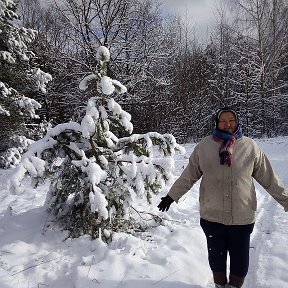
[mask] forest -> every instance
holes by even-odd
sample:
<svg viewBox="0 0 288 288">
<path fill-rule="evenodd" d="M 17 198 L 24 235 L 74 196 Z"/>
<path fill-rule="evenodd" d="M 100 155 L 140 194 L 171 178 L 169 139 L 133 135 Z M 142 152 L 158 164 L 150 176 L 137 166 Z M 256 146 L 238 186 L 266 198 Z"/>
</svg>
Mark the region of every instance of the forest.
<svg viewBox="0 0 288 288">
<path fill-rule="evenodd" d="M 212 132 L 214 123 L 213 116 L 218 108 L 227 105 L 235 107 L 239 113 L 245 135 L 257 138 L 288 135 L 288 99 L 287 95 L 288 43 L 288 5 L 286 0 L 244 0 L 222 1 L 216 1 L 215 25 L 205 43 L 199 43 L 192 30 L 180 16 L 164 13 L 160 2 L 149 0 L 69 0 L 46 2 L 35 0 L 0 0 L 0 78 L 1 164 L 2 168 L 12 161 L 7 155 L 8 149 L 17 159 L 29 144 L 31 139 L 36 140 L 42 137 L 49 128 L 64 122 L 77 121 L 84 115 L 87 101 L 91 96 L 97 94 L 97 89 L 89 89 L 84 92 L 79 89 L 79 82 L 86 76 L 97 70 L 97 47 L 106 46 L 112 54 L 107 71 L 107 75 L 118 80 L 127 87 L 127 92 L 113 97 L 124 110 L 131 114 L 134 132 L 139 134 L 151 131 L 173 134 L 178 143 L 197 141 Z M 233 21 L 227 18 L 227 9 L 233 10 Z"/>
</svg>

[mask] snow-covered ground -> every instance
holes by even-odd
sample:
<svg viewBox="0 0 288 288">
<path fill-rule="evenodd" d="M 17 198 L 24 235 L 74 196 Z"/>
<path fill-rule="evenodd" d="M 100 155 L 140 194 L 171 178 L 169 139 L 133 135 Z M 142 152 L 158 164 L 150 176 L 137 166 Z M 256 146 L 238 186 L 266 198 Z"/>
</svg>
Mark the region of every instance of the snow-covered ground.
<svg viewBox="0 0 288 288">
<path fill-rule="evenodd" d="M 44 184 L 34 189 L 26 182 L 26 190 L 24 194 L 18 196 L 9 194 L 5 185 L 6 180 L 9 176 L 9 171 L 0 169 L 0 288 L 98 288 L 146 288 L 150 287 L 161 288 L 190 288 L 211 287 L 211 275 L 207 259 L 206 240 L 199 225 L 198 202 L 198 191 L 199 185 L 195 185 L 183 198 L 178 205 L 174 203 L 168 212 L 160 215 L 166 218 L 165 224 L 148 230 L 140 239 L 131 235 L 122 233 L 114 235 L 114 240 L 107 246 L 100 239 L 92 241 L 86 236 L 74 240 L 66 239 L 67 234 L 59 231 L 52 227 L 45 229 L 47 218 L 43 206 L 48 186 Z M 243 288 L 288 288 L 288 219 L 282 207 L 275 202 L 267 192 L 257 184 L 258 204 L 258 213 L 256 225 L 252 237 L 250 255 L 250 269 Z M 280 137 L 272 139 L 258 140 L 259 144 L 269 157 L 276 171 L 288 188 L 288 137 Z M 154 196 L 153 205 L 148 206 L 144 200 L 135 202 L 135 207 L 140 210 L 159 215 L 157 207 L 160 199 L 168 191 L 163 191 L 162 195 Z M 176 162 L 175 179 L 187 164 L 188 157 L 195 146 L 194 144 L 185 144 L 186 154 L 175 158 Z"/>
</svg>

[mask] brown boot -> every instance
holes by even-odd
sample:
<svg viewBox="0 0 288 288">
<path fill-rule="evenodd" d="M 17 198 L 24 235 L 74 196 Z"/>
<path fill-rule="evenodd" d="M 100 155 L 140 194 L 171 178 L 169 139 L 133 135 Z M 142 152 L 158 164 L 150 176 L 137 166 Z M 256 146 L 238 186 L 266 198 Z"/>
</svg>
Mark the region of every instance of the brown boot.
<svg viewBox="0 0 288 288">
<path fill-rule="evenodd" d="M 234 288 L 238 288 L 242 287 L 243 284 L 245 279 L 244 277 L 240 277 L 232 274 L 230 274 L 229 285 L 231 285 L 227 287 Z"/>
<path fill-rule="evenodd" d="M 213 277 L 215 285 L 220 285 L 219 286 L 220 287 L 225 287 L 225 286 L 227 282 L 226 272 L 213 272 Z M 216 286 L 214 286 L 216 287 L 218 286 Z"/>
</svg>

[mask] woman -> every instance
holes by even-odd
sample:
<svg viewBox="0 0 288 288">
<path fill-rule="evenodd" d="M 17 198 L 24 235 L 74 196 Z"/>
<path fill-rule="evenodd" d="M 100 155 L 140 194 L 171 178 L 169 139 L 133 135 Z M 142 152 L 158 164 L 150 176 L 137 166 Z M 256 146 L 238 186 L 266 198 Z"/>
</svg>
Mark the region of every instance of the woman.
<svg viewBox="0 0 288 288">
<path fill-rule="evenodd" d="M 167 211 L 172 203 L 179 200 L 185 193 L 189 191 L 196 181 L 202 177 L 200 187 L 200 224 L 207 238 L 208 259 L 213 275 L 215 287 L 241 287 L 248 272 L 250 235 L 254 226 L 257 203 L 253 177 L 279 203 L 288 211 L 288 192 L 273 170 L 267 157 L 255 142 L 250 138 L 243 136 L 236 111 L 227 107 L 219 110 L 216 115 L 216 128 L 211 136 L 204 137 L 195 148 L 189 159 L 189 163 L 181 175 L 175 182 L 166 196 L 162 200 L 158 206 L 160 211 Z M 229 284 L 227 284 L 226 270 L 227 252 L 230 257 L 230 263 Z"/>
</svg>

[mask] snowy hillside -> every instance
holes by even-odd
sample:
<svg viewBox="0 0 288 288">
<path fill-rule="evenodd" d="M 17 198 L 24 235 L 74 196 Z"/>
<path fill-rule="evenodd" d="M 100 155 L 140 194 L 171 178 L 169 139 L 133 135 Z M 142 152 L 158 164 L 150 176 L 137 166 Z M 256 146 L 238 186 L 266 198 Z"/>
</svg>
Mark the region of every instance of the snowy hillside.
<svg viewBox="0 0 288 288">
<path fill-rule="evenodd" d="M 43 206 L 48 185 L 46 184 L 33 189 L 27 180 L 25 193 L 18 196 L 9 194 L 5 185 L 10 171 L 0 169 L 0 288 L 84 288 L 100 287 L 105 288 L 146 288 L 150 287 L 161 288 L 190 288 L 211 287 L 211 274 L 208 266 L 205 237 L 199 225 L 198 202 L 198 185 L 185 195 L 178 205 L 174 203 L 168 212 L 161 215 L 166 218 L 165 224 L 151 229 L 140 238 L 136 238 L 128 234 L 116 234 L 112 243 L 108 246 L 99 240 L 92 241 L 86 236 L 73 240 L 66 239 L 67 235 L 52 228 L 44 229 L 47 218 Z M 252 237 L 250 253 L 251 257 L 250 270 L 243 288 L 284 288 L 288 287 L 287 265 L 288 261 L 288 219 L 282 207 L 275 202 L 260 186 L 256 185 L 258 197 L 258 213 L 256 225 Z M 257 141 L 271 160 L 273 166 L 280 177 L 288 188 L 288 137 L 281 137 L 273 139 Z M 191 144 L 185 144 L 186 154 L 176 158 L 175 177 L 180 174 L 187 163 L 188 158 L 195 145 Z M 153 198 L 153 205 L 148 208 L 144 200 L 135 202 L 135 206 L 138 210 L 160 215 L 157 208 L 161 195 Z"/>
</svg>

